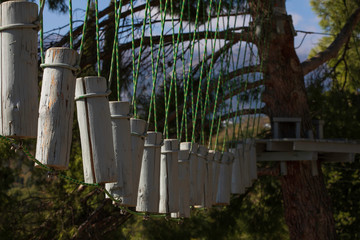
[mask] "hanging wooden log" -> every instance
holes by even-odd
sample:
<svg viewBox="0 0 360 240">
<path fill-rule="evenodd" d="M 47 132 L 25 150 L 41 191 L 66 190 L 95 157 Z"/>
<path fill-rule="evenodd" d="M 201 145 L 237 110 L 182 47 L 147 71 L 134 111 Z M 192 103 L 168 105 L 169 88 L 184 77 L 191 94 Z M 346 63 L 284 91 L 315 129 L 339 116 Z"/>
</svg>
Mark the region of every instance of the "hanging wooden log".
<svg viewBox="0 0 360 240">
<path fill-rule="evenodd" d="M 231 193 L 234 194 L 242 194 L 246 191 L 245 190 L 243 179 L 243 167 L 241 166 L 243 162 L 243 152 L 242 145 L 239 145 L 238 148 L 233 148 L 229 149 L 230 152 L 234 154 L 234 162 L 232 166 L 232 172 L 231 189 Z"/>
<path fill-rule="evenodd" d="M 212 184 L 213 188 L 212 199 L 212 204 L 214 205 L 216 204 L 216 200 L 218 189 L 219 178 L 220 170 L 221 157 L 222 157 L 220 152 L 219 151 L 211 150 L 209 152 L 214 154 L 213 161 L 213 175 Z"/>
<path fill-rule="evenodd" d="M 234 158 L 233 154 L 229 152 L 224 152 L 222 158 L 220 166 L 220 170 L 219 181 L 217 196 L 216 201 L 216 205 L 229 205 L 230 203 L 231 187 L 231 177 L 232 165 Z"/>
<path fill-rule="evenodd" d="M 147 122 L 141 119 L 130 118 L 130 122 L 131 134 L 131 138 L 132 164 L 133 168 L 132 172 L 133 178 L 133 195 L 132 202 L 131 206 L 136 207 L 137 200 L 137 196 L 139 184 L 140 174 L 144 148 L 144 143 L 146 135 Z"/>
<path fill-rule="evenodd" d="M 132 173 L 131 142 L 128 140 L 131 138 L 130 125 L 130 103 L 125 101 L 110 101 L 109 105 L 111 117 L 112 135 L 114 147 L 114 155 L 116 164 L 117 178 L 117 182 L 104 184 L 106 188 L 113 197 L 121 202 L 121 205 L 128 206 L 132 201 L 133 184 Z"/>
<path fill-rule="evenodd" d="M 147 132 L 147 136 L 145 139 L 144 150 L 142 160 L 140 176 L 138 192 L 137 200 L 136 211 L 143 212 L 154 213 L 158 213 L 159 203 L 159 195 L 160 163 L 160 159 L 162 136 L 161 132 Z"/>
<path fill-rule="evenodd" d="M 254 182 L 257 178 L 257 169 L 256 152 L 256 144 L 254 140 L 252 138 L 249 143 L 250 147 L 249 151 L 250 165 L 250 177 L 252 182 Z"/>
<path fill-rule="evenodd" d="M 244 169 L 243 171 L 244 175 L 244 182 L 245 188 L 251 187 L 252 184 L 251 179 L 250 160 L 251 162 L 250 150 L 250 146 L 245 140 L 243 154 L 244 159 L 243 163 Z"/>
<path fill-rule="evenodd" d="M 179 188 L 178 179 L 178 156 L 179 144 L 177 139 L 165 139 L 164 144 L 161 148 L 160 176 L 160 189 L 159 212 L 164 213 L 179 212 L 179 197 L 178 186 Z"/>
<path fill-rule="evenodd" d="M 194 204 L 199 207 L 204 207 L 205 199 L 205 179 L 207 176 L 205 175 L 206 165 L 206 158 L 208 150 L 205 146 L 201 145 L 199 145 L 198 152 L 198 158 L 197 177 L 197 182 L 196 180 L 197 186 L 197 192 L 196 199 Z"/>
<path fill-rule="evenodd" d="M 215 154 L 214 151 L 210 150 L 209 149 L 206 159 L 205 184 L 205 201 L 203 204 L 204 207 L 209 208 L 212 206 L 213 202 L 212 198 L 213 194 L 213 159 Z"/>
<path fill-rule="evenodd" d="M 184 142 L 180 143 L 180 150 L 185 150 L 189 151 L 190 155 L 190 164 L 189 162 L 190 168 L 190 205 L 195 205 L 195 202 L 197 190 L 197 176 L 198 158 L 197 154 L 198 148 L 198 144 L 196 143 L 187 142 Z"/>
<path fill-rule="evenodd" d="M 190 159 L 190 152 L 187 150 L 180 150 L 178 154 L 179 184 L 179 211 L 175 213 L 171 213 L 171 217 L 176 218 L 189 218 L 190 216 L 190 169 L 189 165 Z"/>
<path fill-rule="evenodd" d="M 39 109 L 38 129 L 36 151 L 36 159 L 48 166 L 57 170 L 67 170 L 69 163 L 71 142 L 72 138 L 72 130 L 74 110 L 75 83 L 76 79 L 73 67 L 77 62 L 78 55 L 76 51 L 68 48 L 51 48 L 46 51 L 45 58 L 45 63 L 47 67 L 44 69 L 41 94 Z"/>
<path fill-rule="evenodd" d="M 38 9 L 37 4 L 31 2 L 21 1 L 9 1 L 1 4 L 1 17 L 0 37 L 1 41 L 0 56 L 0 90 L 1 94 L 0 113 L 0 135 L 16 138 L 36 138 L 37 133 L 38 107 L 38 63 L 37 59 L 38 29 L 38 25 L 34 24 L 38 17 Z"/>
<path fill-rule="evenodd" d="M 77 114 L 79 126 L 83 161 L 84 177 L 86 183 L 100 183 L 117 182 L 117 171 L 114 152 L 111 123 L 109 104 L 107 97 L 109 94 L 107 91 L 106 79 L 102 77 L 83 77 L 76 80 L 75 98 L 77 107 Z"/>
</svg>

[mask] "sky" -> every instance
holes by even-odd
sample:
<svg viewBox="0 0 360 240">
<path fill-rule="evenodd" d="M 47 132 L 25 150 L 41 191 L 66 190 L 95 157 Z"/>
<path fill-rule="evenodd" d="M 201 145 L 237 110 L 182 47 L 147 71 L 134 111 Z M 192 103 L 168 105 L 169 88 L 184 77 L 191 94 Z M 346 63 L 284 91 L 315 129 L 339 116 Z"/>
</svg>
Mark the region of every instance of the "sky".
<svg viewBox="0 0 360 240">
<path fill-rule="evenodd" d="M 318 24 L 319 20 L 312 10 L 310 4 L 310 0 L 286 0 L 287 13 L 292 15 L 295 30 L 298 30 L 314 32 L 322 32 L 322 31 Z M 301 61 L 306 59 L 311 49 L 316 45 L 319 38 L 322 36 L 318 34 L 308 34 L 301 45 L 300 44 L 304 36 L 304 33 L 299 33 L 295 38 L 295 47 L 301 46 L 297 50 L 298 55 Z M 44 30 L 45 32 L 52 29 L 63 26 L 69 23 L 69 17 L 67 13 L 63 14 L 50 11 L 46 9 L 44 11 Z M 83 19 L 84 14 L 84 10 L 86 6 L 86 0 L 73 0 L 73 19 Z M 110 0 L 99 0 L 99 8 L 100 10 L 108 6 Z M 68 26 L 64 29 L 68 30 Z"/>
</svg>

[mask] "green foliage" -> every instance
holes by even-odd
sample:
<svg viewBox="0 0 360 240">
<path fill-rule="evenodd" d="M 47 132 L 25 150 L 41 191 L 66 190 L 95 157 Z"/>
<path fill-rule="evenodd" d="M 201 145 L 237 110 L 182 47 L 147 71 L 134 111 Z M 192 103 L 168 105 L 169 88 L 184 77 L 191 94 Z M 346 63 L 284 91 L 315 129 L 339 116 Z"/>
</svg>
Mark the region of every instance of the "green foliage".
<svg viewBox="0 0 360 240">
<path fill-rule="evenodd" d="M 313 9 L 320 18 L 320 26 L 328 33 L 332 36 L 327 36 L 322 38 L 317 46 L 311 51 L 310 56 L 314 56 L 318 52 L 326 49 L 335 38 L 345 24 L 350 15 L 360 6 L 359 1 L 353 0 L 328 0 L 324 1 L 316 0 L 312 0 L 311 3 Z M 332 84 L 337 88 L 345 88 L 352 91 L 357 91 L 360 87 L 360 49 L 359 47 L 360 41 L 358 37 L 360 30 L 360 26 L 357 26 L 349 41 L 342 49 L 336 58 L 329 61 L 328 65 L 331 69 Z"/>
</svg>

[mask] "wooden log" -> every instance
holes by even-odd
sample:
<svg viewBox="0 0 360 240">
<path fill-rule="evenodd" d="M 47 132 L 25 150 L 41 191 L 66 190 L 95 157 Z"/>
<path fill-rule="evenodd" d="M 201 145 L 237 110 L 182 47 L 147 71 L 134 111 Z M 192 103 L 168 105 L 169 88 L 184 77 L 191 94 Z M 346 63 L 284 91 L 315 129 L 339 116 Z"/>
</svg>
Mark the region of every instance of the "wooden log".
<svg viewBox="0 0 360 240">
<path fill-rule="evenodd" d="M 234 162 L 232 166 L 232 170 L 231 187 L 231 193 L 234 194 L 243 194 L 245 191 L 244 184 L 243 184 L 241 163 L 243 160 L 243 150 L 241 145 L 241 148 L 233 148 L 229 149 L 230 152 L 234 154 Z"/>
<path fill-rule="evenodd" d="M 146 135 L 147 122 L 141 119 L 130 118 L 131 138 L 131 144 L 132 160 L 132 164 L 133 170 L 132 168 L 133 182 L 133 193 L 132 202 L 130 206 L 136 207 L 137 200 L 137 196 L 139 184 L 140 174 L 144 148 L 144 143 Z"/>
<path fill-rule="evenodd" d="M 190 205 L 195 205 L 195 202 L 197 190 L 197 183 L 196 185 L 197 177 L 198 158 L 197 154 L 198 148 L 198 144 L 196 143 L 187 142 L 184 142 L 180 143 L 180 150 L 185 150 L 189 151 L 190 155 L 190 164 L 189 162 L 190 168 Z"/>
<path fill-rule="evenodd" d="M 250 170 L 250 177 L 252 182 L 253 182 L 258 178 L 257 175 L 257 166 L 256 149 L 256 144 L 254 140 L 253 139 L 249 141 L 250 148 L 249 151 Z"/>
<path fill-rule="evenodd" d="M 220 169 L 221 157 L 222 157 L 220 152 L 218 151 L 210 150 L 209 152 L 214 154 L 213 161 L 213 176 L 212 183 L 213 189 L 212 204 L 214 205 L 216 202 L 216 198 L 217 196 L 219 179 Z"/>
<path fill-rule="evenodd" d="M 72 132 L 74 109 L 75 83 L 76 79 L 75 73 L 70 68 L 64 67 L 60 67 L 61 64 L 73 66 L 77 63 L 78 55 L 76 51 L 68 48 L 51 48 L 46 51 L 45 58 L 45 63 L 49 66 L 44 69 L 39 110 L 38 129 L 36 151 L 36 159 L 48 166 L 57 170 L 64 170 L 68 169 L 72 136 Z"/>
<path fill-rule="evenodd" d="M 22 1 L 9 1 L 1 4 L 1 30 L 0 67 L 0 90 L 1 94 L 0 113 L 0 134 L 9 137 L 26 139 L 27 138 L 36 138 L 37 132 L 38 108 L 38 70 L 37 51 L 38 37 L 37 32 L 38 26 L 34 24 L 38 17 L 38 8 L 35 3 Z"/>
<path fill-rule="evenodd" d="M 207 155 L 206 158 L 205 184 L 205 201 L 203 204 L 204 207 L 209 208 L 212 206 L 213 202 L 212 198 L 213 194 L 213 182 L 212 184 L 213 178 L 213 159 L 215 154 L 214 151 L 209 150 Z"/>
<path fill-rule="evenodd" d="M 79 126 L 83 161 L 84 179 L 86 183 L 102 183 L 117 182 L 117 171 L 114 152 L 111 123 L 110 112 L 106 89 L 107 90 L 106 79 L 102 77 L 97 77 L 87 77 L 77 78 L 76 83 L 75 95 L 77 110 L 77 114 Z"/>
<path fill-rule="evenodd" d="M 205 175 L 206 165 L 206 158 L 208 150 L 205 146 L 201 145 L 199 145 L 198 152 L 198 158 L 197 177 L 197 182 L 196 180 L 197 186 L 197 192 L 196 199 L 194 204 L 198 207 L 204 207 L 205 199 L 205 179 L 207 176 Z"/>
<path fill-rule="evenodd" d="M 190 216 L 190 170 L 189 166 L 190 158 L 190 154 L 188 150 L 180 150 L 178 154 L 179 184 L 179 211 L 175 213 L 171 213 L 171 217 L 176 218 L 189 218 Z"/>
<path fill-rule="evenodd" d="M 231 177 L 232 165 L 234 158 L 233 154 L 229 152 L 224 152 L 222 158 L 220 166 L 220 170 L 219 181 L 217 196 L 216 201 L 216 205 L 221 205 L 221 206 L 230 204 L 231 186 Z"/>
<path fill-rule="evenodd" d="M 133 184 L 132 173 L 131 142 L 128 140 L 131 138 L 130 125 L 130 103 L 125 101 L 109 101 L 109 106 L 111 117 L 112 135 L 114 147 L 114 154 L 116 165 L 116 169 L 118 177 L 116 182 L 112 183 L 106 183 L 105 186 L 106 188 L 113 197 L 121 202 L 121 205 L 127 206 L 132 200 Z"/>
<path fill-rule="evenodd" d="M 179 144 L 177 139 L 165 139 L 164 144 L 161 148 L 160 176 L 160 188 L 159 213 L 165 213 L 178 212 L 179 210 L 178 174 L 178 156 Z"/>
<path fill-rule="evenodd" d="M 140 176 L 138 192 L 137 200 L 136 211 L 143 212 L 154 213 L 158 213 L 159 203 L 159 196 L 160 162 L 160 154 L 161 150 L 162 134 L 159 132 L 148 132 L 145 139 L 144 150 L 142 160 Z"/>
<path fill-rule="evenodd" d="M 244 169 L 244 182 L 245 188 L 251 187 L 252 184 L 251 179 L 250 161 L 250 146 L 245 140 L 244 147 L 244 153 L 243 151 L 244 159 L 243 163 Z"/>
</svg>

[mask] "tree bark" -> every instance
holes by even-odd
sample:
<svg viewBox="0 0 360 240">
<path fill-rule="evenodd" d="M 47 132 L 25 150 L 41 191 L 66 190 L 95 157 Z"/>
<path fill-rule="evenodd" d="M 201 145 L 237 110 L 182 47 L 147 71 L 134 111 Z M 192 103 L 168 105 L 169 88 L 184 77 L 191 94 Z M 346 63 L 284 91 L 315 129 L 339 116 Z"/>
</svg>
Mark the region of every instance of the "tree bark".
<svg viewBox="0 0 360 240">
<path fill-rule="evenodd" d="M 294 48 L 294 32 L 291 17 L 286 14 L 285 5 L 285 1 L 269 1 L 265 0 L 260 2 L 256 1 L 250 5 L 252 12 L 255 13 L 261 8 L 263 13 L 267 13 L 266 9 L 270 9 L 268 20 L 260 19 L 263 21 L 256 21 L 258 16 L 253 14 L 253 27 L 257 29 L 257 39 L 256 43 L 264 63 L 265 92 L 263 93 L 262 100 L 266 104 L 265 113 L 272 119 L 275 117 L 300 117 L 302 120 L 302 138 L 310 127 L 310 122 L 309 110 L 304 80 L 304 72 Z M 318 176 L 312 176 L 310 164 L 305 162 L 287 162 L 288 175 L 280 177 L 283 195 L 285 214 L 285 219 L 289 229 L 291 239 L 337 239 L 334 220 L 332 212 L 331 201 L 326 189 L 320 167 Z M 254 26 L 258 22 L 263 22 L 264 24 L 260 26 Z"/>
</svg>

